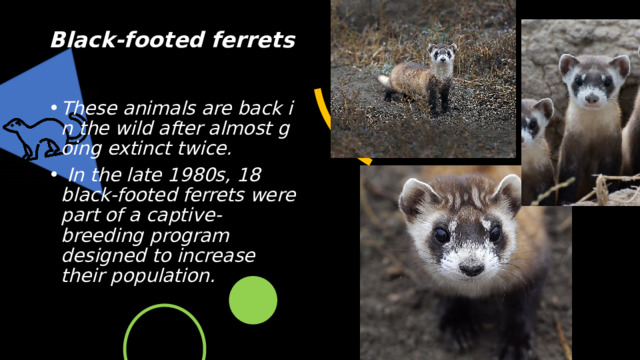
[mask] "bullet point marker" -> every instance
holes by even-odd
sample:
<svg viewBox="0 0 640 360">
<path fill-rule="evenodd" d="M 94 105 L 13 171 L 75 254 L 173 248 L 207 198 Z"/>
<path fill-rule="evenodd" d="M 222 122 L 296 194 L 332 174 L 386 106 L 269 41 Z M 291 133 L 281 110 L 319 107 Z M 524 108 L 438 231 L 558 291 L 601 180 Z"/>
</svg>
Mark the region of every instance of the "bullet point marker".
<svg viewBox="0 0 640 360">
<path fill-rule="evenodd" d="M 53 104 L 52 106 L 51 104 L 51 108 L 53 111 L 57 110 L 57 105 Z"/>
</svg>

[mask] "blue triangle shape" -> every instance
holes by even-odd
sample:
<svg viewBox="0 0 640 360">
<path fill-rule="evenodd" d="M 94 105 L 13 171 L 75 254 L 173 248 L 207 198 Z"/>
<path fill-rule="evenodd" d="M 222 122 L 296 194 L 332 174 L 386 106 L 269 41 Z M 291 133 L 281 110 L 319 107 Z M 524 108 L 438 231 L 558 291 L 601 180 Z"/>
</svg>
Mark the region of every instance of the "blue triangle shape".
<svg viewBox="0 0 640 360">
<path fill-rule="evenodd" d="M 78 101 L 83 103 L 72 51 L 69 49 L 0 85 L 0 148 L 57 174 L 90 190 L 102 192 L 102 187 L 99 181 L 92 181 L 92 174 L 97 167 L 95 157 L 91 151 L 93 144 L 90 136 L 79 136 L 82 122 L 75 121 L 67 113 L 67 105 L 64 101 Z M 76 107 L 71 106 L 70 113 Z M 83 140 L 74 145 L 79 140 Z"/>
</svg>

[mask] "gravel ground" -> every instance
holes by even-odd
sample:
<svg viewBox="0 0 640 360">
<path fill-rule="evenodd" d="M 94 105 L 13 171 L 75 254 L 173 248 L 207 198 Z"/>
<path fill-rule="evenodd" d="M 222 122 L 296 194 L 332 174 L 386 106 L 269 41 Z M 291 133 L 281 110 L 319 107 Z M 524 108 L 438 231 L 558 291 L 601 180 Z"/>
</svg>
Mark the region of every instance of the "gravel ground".
<svg viewBox="0 0 640 360">
<path fill-rule="evenodd" d="M 388 102 L 383 101 L 384 88 L 370 71 L 345 66 L 333 68 L 331 74 L 332 157 L 362 157 L 381 158 L 388 157 L 411 158 L 514 158 L 516 153 L 516 121 L 515 94 L 504 94 L 490 83 L 473 82 L 455 78 L 450 94 L 451 111 L 434 117 L 429 116 L 426 100 L 409 102 L 402 100 L 399 95 L 394 95 L 394 101 Z"/>
</svg>

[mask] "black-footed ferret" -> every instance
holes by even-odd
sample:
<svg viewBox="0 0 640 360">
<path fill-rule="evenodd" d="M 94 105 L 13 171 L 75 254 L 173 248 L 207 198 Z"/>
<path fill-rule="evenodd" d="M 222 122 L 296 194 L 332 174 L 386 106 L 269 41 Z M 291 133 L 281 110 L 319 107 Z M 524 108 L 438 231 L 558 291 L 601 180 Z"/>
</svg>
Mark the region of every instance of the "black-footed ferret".
<svg viewBox="0 0 640 360">
<path fill-rule="evenodd" d="M 472 303 L 484 298 L 494 298 L 503 308 L 499 343 L 494 354 L 500 359 L 530 359 L 535 357 L 535 336 L 536 312 L 550 265 L 550 255 L 547 236 L 543 223 L 543 207 L 521 207 L 521 182 L 517 175 L 506 175 L 499 184 L 486 176 L 473 174 L 460 177 L 454 176 L 439 177 L 426 183 L 413 179 L 407 180 L 399 198 L 399 206 L 404 216 L 422 274 L 429 280 L 434 291 L 441 296 L 439 307 L 440 316 L 439 328 L 446 345 L 464 350 L 471 344 L 474 326 L 470 311 Z"/>
<path fill-rule="evenodd" d="M 544 193 L 555 185 L 555 178 L 553 164 L 550 157 L 549 147 L 545 139 L 545 130 L 554 112 L 554 107 L 551 99 L 546 98 L 539 101 L 531 99 L 523 99 L 521 102 L 521 132 L 522 166 L 522 201 L 524 205 L 530 205 L 532 201 L 536 200 L 538 196 Z M 555 193 L 540 201 L 539 205 L 553 205 L 555 202 Z"/>
<path fill-rule="evenodd" d="M 385 86 L 385 92 L 384 101 L 391 101 L 391 95 L 397 92 L 409 97 L 422 97 L 427 95 L 431 114 L 433 115 L 437 114 L 437 100 L 438 94 L 440 94 L 442 105 L 442 113 L 446 112 L 450 109 L 448 99 L 453 77 L 453 62 L 457 48 L 457 44 L 430 44 L 427 51 L 430 53 L 431 65 L 431 69 L 425 65 L 413 62 L 404 62 L 394 67 L 389 76 L 385 75 L 378 75 L 377 80 Z"/>
<path fill-rule="evenodd" d="M 576 180 L 572 184 L 559 190 L 559 204 L 567 204 L 575 202 L 591 191 L 595 184 L 594 174 L 620 175 L 622 158 L 621 149 L 621 111 L 617 99 L 619 91 L 630 71 L 630 59 L 624 55 L 613 58 L 602 56 L 575 56 L 565 54 L 560 57 L 559 68 L 564 82 L 567 86 L 570 100 L 565 115 L 566 126 L 560 152 L 560 157 L 558 183 L 563 182 L 574 176 Z"/>
<path fill-rule="evenodd" d="M 628 175 L 634 175 L 640 173 L 640 86 L 635 101 L 634 109 L 627 124 L 624 128 L 622 134 L 622 145 L 623 167 L 623 174 Z M 640 56 L 640 47 L 638 50 Z"/>
</svg>

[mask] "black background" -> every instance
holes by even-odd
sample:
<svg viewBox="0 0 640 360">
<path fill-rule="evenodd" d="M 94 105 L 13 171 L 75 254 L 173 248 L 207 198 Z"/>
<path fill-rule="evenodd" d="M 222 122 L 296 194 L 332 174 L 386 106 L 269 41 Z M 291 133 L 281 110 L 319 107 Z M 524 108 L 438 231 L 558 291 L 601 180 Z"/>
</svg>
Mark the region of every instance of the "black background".
<svg viewBox="0 0 640 360">
<path fill-rule="evenodd" d="M 61 243 L 62 192 L 66 186 L 77 186 L 4 151 L 0 151 L 0 185 L 2 189 L 2 278 L 4 346 L 25 358 L 121 359 L 124 334 L 131 320 L 147 306 L 168 302 L 185 308 L 198 319 L 207 338 L 207 358 L 275 356 L 286 358 L 355 358 L 358 354 L 358 242 L 358 161 L 354 159 L 329 159 L 330 134 L 318 110 L 313 90 L 322 87 L 327 103 L 329 98 L 329 1 L 213 4 L 209 9 L 179 3 L 135 13 L 106 4 L 99 10 L 31 8 L 28 12 L 13 11 L 0 25 L 1 56 L 0 84 L 63 51 L 49 48 L 54 30 L 100 35 L 106 30 L 125 35 L 133 29 L 142 34 L 196 34 L 205 29 L 209 38 L 222 29 L 228 34 L 296 34 L 294 49 L 126 49 L 73 49 L 84 103 L 138 103 L 153 102 L 236 103 L 241 99 L 259 102 L 297 100 L 289 138 L 285 141 L 251 138 L 228 139 L 233 157 L 198 157 L 188 158 L 100 156 L 98 167 L 129 169 L 132 165 L 166 169 L 177 166 L 263 167 L 262 188 L 296 189 L 299 197 L 294 204 L 225 206 L 219 208 L 231 221 L 226 223 L 233 232 L 233 247 L 256 250 L 259 259 L 253 264 L 209 266 L 216 280 L 215 284 L 126 286 L 110 288 L 107 284 L 63 284 L 61 254 L 69 248 Z M 621 324 L 637 322 L 635 296 L 629 295 L 636 285 L 638 231 L 632 223 L 639 218 L 637 208 L 595 209 L 574 209 L 575 281 L 574 352 L 614 359 L 631 350 L 633 333 L 620 329 Z M 147 313 L 136 325 L 129 341 L 129 359 L 201 359 L 201 343 L 193 323 L 180 313 L 164 308 Z M 259 326 L 247 326 L 234 318 L 228 308 L 228 294 L 234 282 L 247 275 L 260 275 L 271 281 L 278 293 L 278 307 L 272 319 Z M 554 6 L 518 0 L 518 18 L 563 18 Z M 94 143 L 118 143 L 118 138 L 93 136 Z M 35 20 L 25 15 L 36 11 L 48 20 Z M 95 121 L 117 122 L 117 118 L 96 117 Z M 404 161 L 400 163 L 428 164 L 428 161 Z"/>
<path fill-rule="evenodd" d="M 189 265 L 190 270 L 209 270 L 215 279 L 214 284 L 163 284 L 110 287 L 106 284 L 62 284 L 62 253 L 70 248 L 62 243 L 62 209 L 82 207 L 60 202 L 65 186 L 74 189 L 78 186 L 10 154 L 0 150 L 3 215 L 2 267 L 5 337 L 2 343 L 28 358 L 121 359 L 125 330 L 136 315 L 149 306 L 162 303 L 176 304 L 193 314 L 202 326 L 207 342 L 207 358 L 255 358 L 266 355 L 287 358 L 334 356 L 336 349 L 357 356 L 357 246 L 358 160 L 329 160 L 329 131 L 319 111 L 314 94 L 316 88 L 325 89 L 325 99 L 329 100 L 329 2 L 290 3 L 214 4 L 210 9 L 192 8 L 183 3 L 142 14 L 118 10 L 50 12 L 40 9 L 50 21 L 28 22 L 23 17 L 2 25 L 1 39 L 3 50 L 0 84 L 67 49 L 50 49 L 53 32 L 76 30 L 78 34 L 103 34 L 106 29 L 123 36 L 136 29 L 139 34 L 197 34 L 207 29 L 205 44 L 201 49 L 73 49 L 84 104 L 117 103 L 122 110 L 125 103 L 184 103 L 231 103 L 238 107 L 240 100 L 264 104 L 279 100 L 287 111 L 290 100 L 295 100 L 294 116 L 281 119 L 292 123 L 290 135 L 284 142 L 265 137 L 234 137 L 207 140 L 228 143 L 232 156 L 157 157 L 107 156 L 103 150 L 111 143 L 133 141 L 110 136 L 92 136 L 93 142 L 105 144 L 97 166 L 126 171 L 129 167 L 163 169 L 167 178 L 172 166 L 210 166 L 237 170 L 228 176 L 237 180 L 240 167 L 262 167 L 263 173 L 257 189 L 297 190 L 297 201 L 292 204 L 224 204 L 209 206 L 225 215 L 219 226 L 231 231 L 231 242 L 220 249 L 255 250 L 258 258 L 252 264 Z M 143 316 L 133 328 L 128 347 L 128 359 L 201 359 L 201 340 L 193 323 L 181 313 L 170 309 L 157 309 Z M 249 274 L 267 278 L 278 292 L 278 307 L 271 320 L 253 327 L 238 321 L 229 310 L 228 295 L 234 283 Z M 212 49 L 212 37 L 219 29 L 234 35 L 296 35 L 293 49 Z M 173 189 L 176 184 L 118 184 L 110 187 Z M 181 209 L 185 204 L 125 205 L 134 208 Z M 88 120 L 109 122 L 114 130 L 119 117 L 93 116 Z M 120 205 L 86 204 L 85 208 L 117 209 Z M 202 189 L 216 189 L 216 184 L 183 184 Z M 199 143 L 205 138 L 183 137 L 186 142 Z M 115 224 L 101 223 L 94 228 L 108 230 Z M 176 117 L 156 117 L 157 121 L 174 121 Z M 188 229 L 205 229 L 205 225 L 195 224 Z M 140 137 L 147 143 L 154 143 L 154 138 Z M 207 121 L 223 121 L 222 116 Z M 145 229 L 139 224 L 131 229 Z"/>
</svg>

